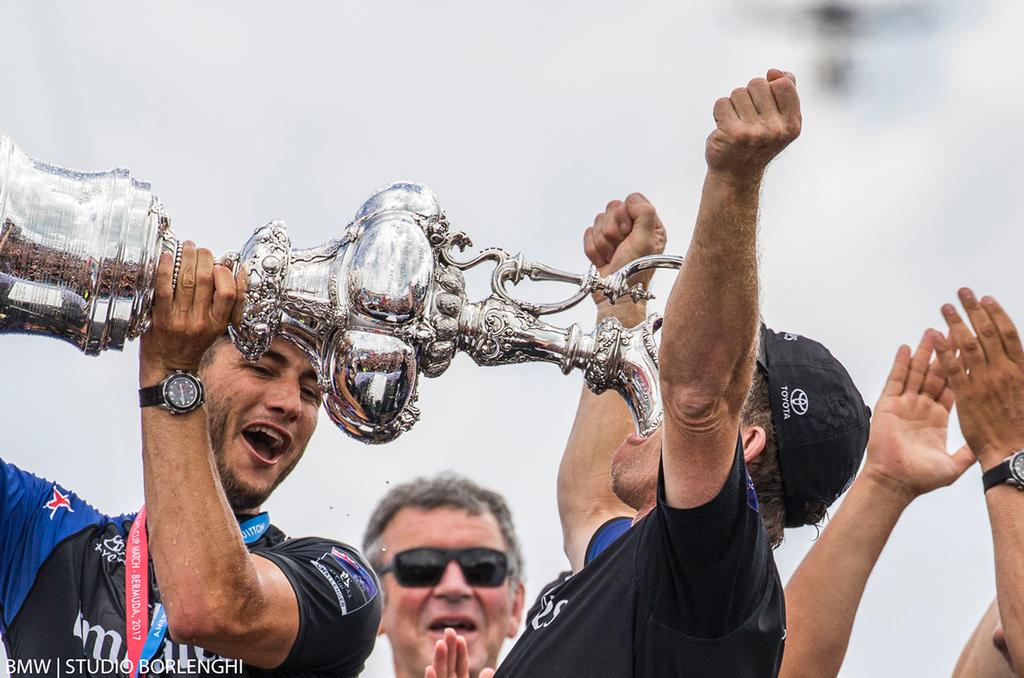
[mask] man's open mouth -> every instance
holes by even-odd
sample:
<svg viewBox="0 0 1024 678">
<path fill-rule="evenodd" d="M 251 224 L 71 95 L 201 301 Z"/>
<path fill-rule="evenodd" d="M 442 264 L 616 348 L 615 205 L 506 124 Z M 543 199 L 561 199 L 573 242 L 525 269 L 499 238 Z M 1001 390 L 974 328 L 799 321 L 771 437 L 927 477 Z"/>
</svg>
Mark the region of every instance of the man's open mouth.
<svg viewBox="0 0 1024 678">
<path fill-rule="evenodd" d="M 258 458 L 267 463 L 275 463 L 284 453 L 290 444 L 289 436 L 281 430 L 262 424 L 254 424 L 243 429 L 242 434 Z"/>
<path fill-rule="evenodd" d="M 460 633 L 472 632 L 478 630 L 476 625 L 472 620 L 461 618 L 440 618 L 429 625 L 429 630 L 441 633 L 447 628 L 451 628 Z"/>
</svg>

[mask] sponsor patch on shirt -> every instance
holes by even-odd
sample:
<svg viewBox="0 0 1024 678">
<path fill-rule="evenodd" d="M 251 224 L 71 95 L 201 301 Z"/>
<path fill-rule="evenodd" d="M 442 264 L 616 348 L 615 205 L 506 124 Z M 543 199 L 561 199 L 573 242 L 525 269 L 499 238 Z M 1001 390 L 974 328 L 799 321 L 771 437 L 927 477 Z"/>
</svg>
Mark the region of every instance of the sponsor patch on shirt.
<svg viewBox="0 0 1024 678">
<path fill-rule="evenodd" d="M 121 563 L 125 563 L 125 545 L 123 537 L 118 534 L 113 536 L 96 542 L 94 546 L 95 551 L 99 553 L 101 558 L 111 563 L 117 562 Z"/>
<path fill-rule="evenodd" d="M 377 587 L 376 582 L 372 574 L 367 571 L 358 561 L 346 552 L 333 546 L 331 550 L 331 555 L 335 560 L 353 579 L 362 590 L 368 600 L 374 598 L 377 593 Z"/>
</svg>

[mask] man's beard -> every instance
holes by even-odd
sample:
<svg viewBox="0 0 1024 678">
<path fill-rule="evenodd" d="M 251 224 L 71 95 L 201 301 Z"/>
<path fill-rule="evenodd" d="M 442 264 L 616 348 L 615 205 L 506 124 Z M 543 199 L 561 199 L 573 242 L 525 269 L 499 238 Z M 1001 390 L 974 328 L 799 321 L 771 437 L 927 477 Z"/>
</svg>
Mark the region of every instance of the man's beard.
<svg viewBox="0 0 1024 678">
<path fill-rule="evenodd" d="M 291 472 L 303 454 L 297 454 L 291 462 L 283 468 L 277 478 L 268 486 L 262 488 L 244 482 L 236 476 L 228 464 L 225 453 L 229 407 L 227 403 L 209 394 L 206 403 L 210 440 L 222 488 L 233 511 L 239 513 L 259 509 L 277 487 Z"/>
<path fill-rule="evenodd" d="M 650 454 L 643 449 L 637 449 L 628 457 L 612 464 L 611 469 L 611 486 L 614 494 L 625 504 L 637 511 L 653 506 L 657 500 L 657 466 L 653 465 L 657 460 L 648 458 Z"/>
<path fill-rule="evenodd" d="M 656 502 L 656 487 L 651 487 L 649 482 L 635 468 L 621 469 L 615 468 L 612 473 L 611 482 L 613 492 L 617 498 L 628 506 L 638 511 L 651 505 Z"/>
</svg>

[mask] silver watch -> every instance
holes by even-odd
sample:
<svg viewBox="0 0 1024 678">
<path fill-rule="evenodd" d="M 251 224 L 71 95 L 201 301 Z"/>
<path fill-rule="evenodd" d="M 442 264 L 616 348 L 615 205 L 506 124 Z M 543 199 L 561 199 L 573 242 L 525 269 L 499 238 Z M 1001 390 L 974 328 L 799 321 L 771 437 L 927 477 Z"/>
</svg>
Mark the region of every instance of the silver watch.
<svg viewBox="0 0 1024 678">
<path fill-rule="evenodd" d="M 204 387 L 199 377 L 191 372 L 176 370 L 161 382 L 155 385 L 139 389 L 139 397 L 140 407 L 157 406 L 164 408 L 174 414 L 183 414 L 193 411 L 201 406 L 205 400 Z"/>
</svg>

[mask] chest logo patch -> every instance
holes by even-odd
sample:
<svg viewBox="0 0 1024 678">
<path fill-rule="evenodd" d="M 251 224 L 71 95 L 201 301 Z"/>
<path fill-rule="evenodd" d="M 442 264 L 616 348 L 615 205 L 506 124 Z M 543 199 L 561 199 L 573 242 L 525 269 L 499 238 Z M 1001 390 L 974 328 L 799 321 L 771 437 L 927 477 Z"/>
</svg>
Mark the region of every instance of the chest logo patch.
<svg viewBox="0 0 1024 678">
<path fill-rule="evenodd" d="M 101 558 L 111 563 L 119 562 L 124 564 L 125 560 L 125 547 L 124 540 L 119 534 L 114 536 L 97 542 L 94 547 L 95 551 L 99 553 Z"/>
<path fill-rule="evenodd" d="M 70 512 L 74 512 L 68 496 L 61 493 L 55 484 L 52 489 L 52 499 L 44 505 L 43 510 L 50 510 L 50 519 L 52 520 L 59 509 L 63 508 Z"/>
<path fill-rule="evenodd" d="M 559 585 L 554 587 L 549 591 L 543 594 L 540 605 L 540 609 L 531 621 L 531 626 L 536 630 L 546 627 L 553 623 L 562 610 L 569 603 L 568 599 L 559 600 L 555 601 L 558 591 L 563 586 Z"/>
<path fill-rule="evenodd" d="M 333 546 L 331 550 L 331 555 L 338 564 L 353 578 L 368 600 L 373 598 L 377 592 L 377 587 L 373 576 L 352 557 L 347 553 Z"/>
</svg>

